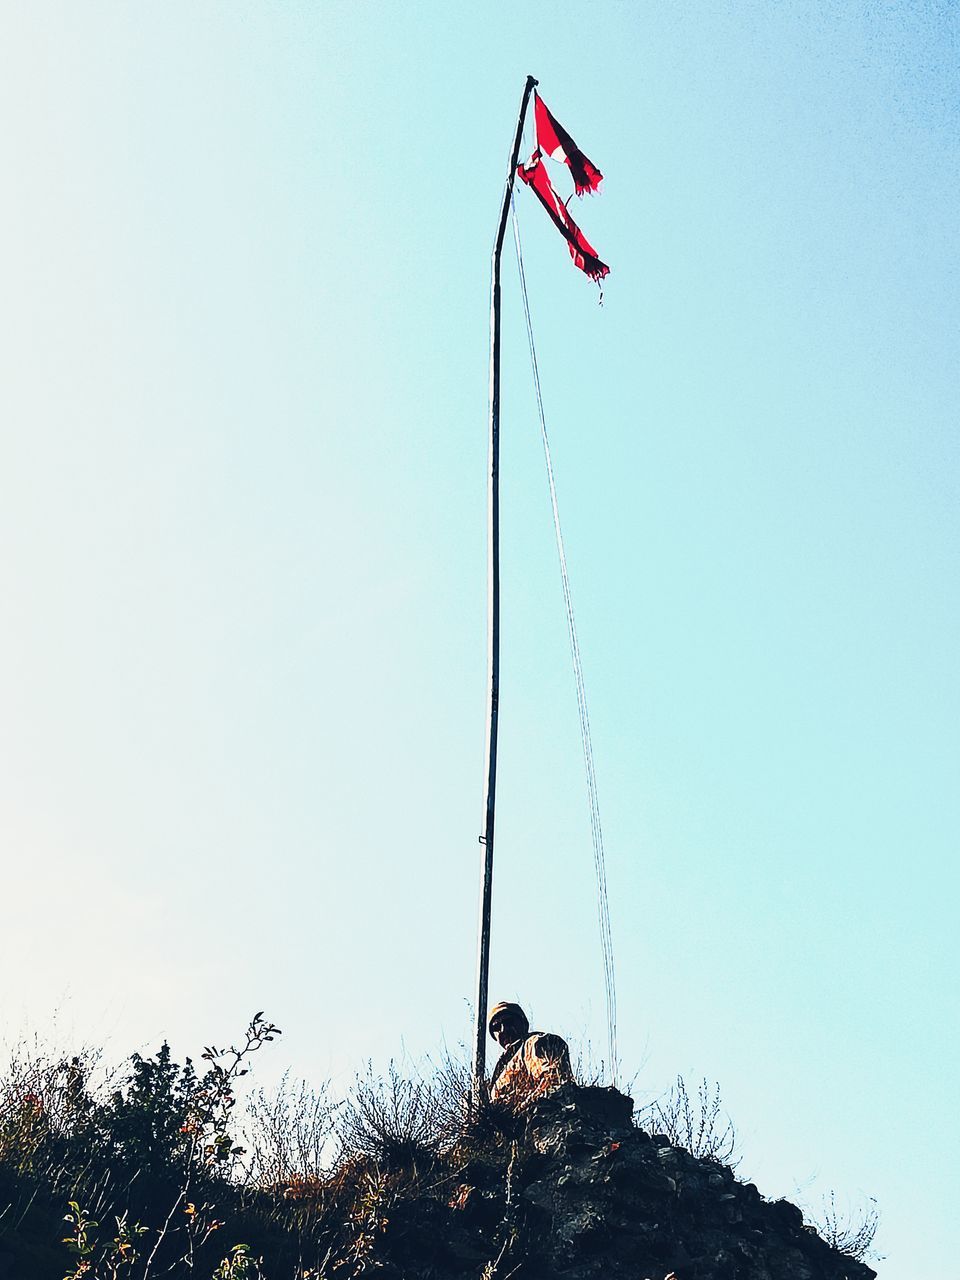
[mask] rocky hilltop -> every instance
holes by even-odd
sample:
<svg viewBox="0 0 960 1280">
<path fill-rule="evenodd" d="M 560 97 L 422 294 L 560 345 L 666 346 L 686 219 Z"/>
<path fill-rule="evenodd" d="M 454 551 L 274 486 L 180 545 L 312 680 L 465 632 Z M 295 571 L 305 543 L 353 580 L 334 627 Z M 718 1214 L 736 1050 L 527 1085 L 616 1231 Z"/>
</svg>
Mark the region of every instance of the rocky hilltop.
<svg viewBox="0 0 960 1280">
<path fill-rule="evenodd" d="M 153 1060 L 134 1055 L 124 1086 L 91 1094 L 79 1059 L 36 1065 L 0 1085 L 0 1280 L 158 1280 L 162 1276 L 212 1280 L 602 1280 L 870 1280 L 876 1273 L 822 1239 L 786 1200 L 769 1201 L 720 1161 L 702 1158 L 635 1123 L 632 1100 L 614 1089 L 561 1084 L 518 1111 L 494 1103 L 471 1112 L 466 1073 L 430 1082 L 368 1076 L 344 1102 L 334 1103 L 300 1089 L 251 1112 L 250 1155 L 230 1137 L 233 1075 L 176 1066 L 165 1045 Z M 328 1165 L 322 1157 L 334 1142 L 336 1155 Z"/>
<path fill-rule="evenodd" d="M 730 1168 L 697 1157 L 634 1125 L 632 1100 L 613 1089 L 567 1085 L 533 1104 L 514 1134 L 496 1143 L 462 1141 L 450 1154 L 450 1198 L 429 1203 L 423 1197 L 394 1204 L 365 1263 L 383 1276 L 443 1280 L 466 1278 L 548 1280 L 780 1280 L 871 1280 L 874 1270 L 832 1248 L 804 1223 L 800 1209 L 785 1200 L 767 1201 L 753 1184 L 738 1182 Z"/>
</svg>

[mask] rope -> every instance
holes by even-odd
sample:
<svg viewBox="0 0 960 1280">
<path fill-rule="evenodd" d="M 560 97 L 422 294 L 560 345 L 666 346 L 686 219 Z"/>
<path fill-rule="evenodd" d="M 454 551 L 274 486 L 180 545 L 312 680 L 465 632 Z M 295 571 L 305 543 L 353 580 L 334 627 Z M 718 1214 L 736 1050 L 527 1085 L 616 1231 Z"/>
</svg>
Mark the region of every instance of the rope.
<svg viewBox="0 0 960 1280">
<path fill-rule="evenodd" d="M 606 879 L 604 848 L 586 694 L 570 584 L 562 534 L 552 460 L 547 430 L 522 254 L 516 206 L 511 198 L 512 223 L 537 406 L 548 481 L 576 689 L 582 746 L 585 768 L 597 893 L 597 905 L 603 965 L 608 1039 L 609 1069 L 615 1084 L 618 1072 L 616 998 L 613 950 Z"/>
</svg>

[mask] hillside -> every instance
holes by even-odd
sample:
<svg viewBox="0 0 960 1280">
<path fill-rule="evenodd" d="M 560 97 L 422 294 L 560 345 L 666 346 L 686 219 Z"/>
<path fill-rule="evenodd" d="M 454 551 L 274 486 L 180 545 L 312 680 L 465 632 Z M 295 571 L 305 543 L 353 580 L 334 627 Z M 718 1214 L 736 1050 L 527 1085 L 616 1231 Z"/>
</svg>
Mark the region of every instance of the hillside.
<svg viewBox="0 0 960 1280">
<path fill-rule="evenodd" d="M 703 1280 L 869 1280 L 876 1272 L 829 1247 L 804 1221 L 800 1209 L 786 1201 L 765 1201 L 754 1184 L 738 1182 L 728 1167 L 702 1160 L 633 1124 L 633 1101 L 616 1090 L 567 1086 L 536 1103 L 515 1139 L 499 1147 L 499 1158 L 491 1158 L 490 1148 L 472 1157 L 468 1141 L 452 1153 L 457 1182 L 445 1204 L 421 1199 L 395 1205 L 370 1251 L 366 1264 L 384 1277 L 453 1278 L 515 1276 L 538 1280 L 592 1280 L 596 1278 Z"/>
<path fill-rule="evenodd" d="M 827 1244 L 804 1220 L 799 1208 L 783 1200 L 770 1202 L 719 1160 L 704 1159 L 635 1123 L 632 1100 L 615 1089 L 567 1084 L 543 1096 L 520 1114 L 490 1105 L 464 1124 L 465 1074 L 453 1071 L 429 1080 L 368 1076 L 341 1102 L 303 1087 L 260 1098 L 244 1120 L 236 1108 L 236 1087 L 253 1052 L 280 1032 L 257 1014 L 240 1049 L 204 1051 L 205 1073 L 174 1063 L 165 1044 L 153 1059 L 133 1054 L 125 1078 L 94 1088 L 81 1058 L 36 1060 L 10 1070 L 0 1089 L 0 1280 L 157 1280 L 161 1276 L 224 1280 L 345 1280 L 374 1274 L 385 1280 L 666 1280 L 870 1280 L 872 1269 Z"/>
</svg>

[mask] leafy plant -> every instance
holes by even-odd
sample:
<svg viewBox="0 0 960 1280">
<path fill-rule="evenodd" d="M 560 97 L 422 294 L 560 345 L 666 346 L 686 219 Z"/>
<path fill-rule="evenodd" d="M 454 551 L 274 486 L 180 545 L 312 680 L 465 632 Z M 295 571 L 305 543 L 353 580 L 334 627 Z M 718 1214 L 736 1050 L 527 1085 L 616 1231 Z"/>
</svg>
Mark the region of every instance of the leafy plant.
<svg viewBox="0 0 960 1280">
<path fill-rule="evenodd" d="M 98 1222 L 92 1219 L 77 1201 L 70 1201 L 69 1210 L 64 1219 L 70 1225 L 70 1234 L 62 1240 L 76 1260 L 74 1268 L 65 1275 L 64 1280 L 117 1280 L 123 1272 L 133 1267 L 139 1258 L 137 1243 L 148 1230 L 139 1224 L 129 1226 L 126 1213 L 115 1218 L 116 1230 L 112 1238 L 100 1245 L 97 1236 Z"/>
<path fill-rule="evenodd" d="M 198 1104 L 195 1117 L 202 1138 L 201 1155 L 208 1164 L 220 1165 L 244 1153 L 244 1148 L 234 1145 L 227 1131 L 231 1115 L 236 1105 L 236 1086 L 239 1080 L 249 1074 L 249 1057 L 281 1033 L 279 1028 L 266 1020 L 261 1010 L 253 1018 L 247 1028 L 244 1045 L 221 1049 L 211 1046 L 204 1049 L 202 1058 L 210 1064 L 197 1097 Z"/>
<path fill-rule="evenodd" d="M 213 1280 L 258 1280 L 262 1275 L 260 1267 L 262 1260 L 255 1257 L 249 1245 L 240 1243 L 233 1247 L 213 1273 Z"/>
<path fill-rule="evenodd" d="M 202 1074 L 189 1059 L 180 1066 L 166 1043 L 153 1055 L 133 1054 L 124 1070 L 96 1087 L 91 1083 L 93 1057 L 86 1055 L 71 1058 L 21 1049 L 12 1055 L 0 1077 L 0 1236 L 12 1231 L 49 1240 L 68 1200 L 66 1247 L 73 1256 L 68 1280 L 113 1280 L 121 1276 L 149 1280 L 172 1269 L 212 1268 L 211 1239 L 229 1217 L 251 1219 L 235 1174 L 243 1148 L 235 1139 L 236 1085 L 248 1072 L 251 1055 L 279 1034 L 279 1029 L 257 1013 L 237 1046 L 204 1049 Z M 296 1256 L 297 1238 L 285 1246 Z M 113 1221 L 116 1225 L 108 1231 L 99 1224 Z"/>
</svg>

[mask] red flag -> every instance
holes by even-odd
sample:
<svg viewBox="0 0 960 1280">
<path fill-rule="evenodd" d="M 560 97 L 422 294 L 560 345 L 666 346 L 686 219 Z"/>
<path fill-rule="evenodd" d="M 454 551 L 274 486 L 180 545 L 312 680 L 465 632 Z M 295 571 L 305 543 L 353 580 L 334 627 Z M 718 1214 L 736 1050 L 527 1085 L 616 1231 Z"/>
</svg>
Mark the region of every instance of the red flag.
<svg viewBox="0 0 960 1280">
<path fill-rule="evenodd" d="M 569 166 L 578 196 L 597 191 L 603 176 L 578 147 L 571 137 L 553 116 L 540 97 L 535 94 L 535 120 L 538 149 L 552 159 L 564 162 Z"/>
<path fill-rule="evenodd" d="M 538 148 L 526 164 L 520 163 L 517 169 L 518 175 L 535 193 L 566 240 L 575 265 L 598 283 L 609 273 L 609 267 L 603 263 L 569 214 L 565 205 L 552 186 Z"/>
</svg>

